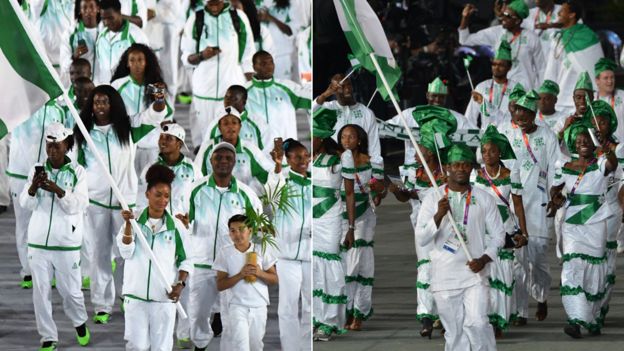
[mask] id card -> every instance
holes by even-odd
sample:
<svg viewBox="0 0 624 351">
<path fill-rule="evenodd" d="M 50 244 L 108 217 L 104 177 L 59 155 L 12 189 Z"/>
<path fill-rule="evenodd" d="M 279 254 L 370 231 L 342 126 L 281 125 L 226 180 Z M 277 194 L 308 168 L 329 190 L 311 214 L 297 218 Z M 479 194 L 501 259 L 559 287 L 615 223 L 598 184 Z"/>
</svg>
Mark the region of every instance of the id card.
<svg viewBox="0 0 624 351">
<path fill-rule="evenodd" d="M 539 173 L 537 188 L 544 192 L 546 192 L 547 186 L 547 174 L 545 171 L 541 170 Z"/>
</svg>

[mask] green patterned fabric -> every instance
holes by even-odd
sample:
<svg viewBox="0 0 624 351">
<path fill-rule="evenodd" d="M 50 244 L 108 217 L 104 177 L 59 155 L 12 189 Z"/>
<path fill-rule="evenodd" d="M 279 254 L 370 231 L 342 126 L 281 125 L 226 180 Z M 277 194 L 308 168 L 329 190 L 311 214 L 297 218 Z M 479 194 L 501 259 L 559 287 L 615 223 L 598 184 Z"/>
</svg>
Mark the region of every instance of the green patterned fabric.
<svg viewBox="0 0 624 351">
<path fill-rule="evenodd" d="M 515 154 L 506 136 L 498 132 L 497 128 L 492 124 L 490 124 L 485 131 L 481 138 L 480 142 L 482 146 L 488 143 L 492 143 L 496 145 L 500 152 L 500 160 L 516 159 Z"/>
<path fill-rule="evenodd" d="M 518 83 L 513 87 L 513 88 L 509 96 L 509 101 L 517 102 L 520 98 L 526 94 L 526 92 L 522 84 Z"/>
<path fill-rule="evenodd" d="M 595 73 L 597 78 L 602 72 L 607 71 L 611 71 L 615 72 L 617 68 L 617 64 L 612 60 L 607 58 L 601 58 L 596 62 L 595 67 Z"/>
<path fill-rule="evenodd" d="M 334 127 L 337 121 L 337 112 L 333 110 L 330 110 L 322 107 L 313 113 L 312 126 L 313 131 L 312 132 L 313 137 L 317 137 L 322 139 L 330 137 L 335 133 Z"/>
<path fill-rule="evenodd" d="M 448 94 L 448 90 L 446 84 L 438 77 L 436 77 L 432 82 L 428 84 L 428 87 L 427 92 L 429 93 L 446 95 Z"/>
<path fill-rule="evenodd" d="M 476 163 L 476 157 L 474 153 L 466 144 L 462 143 L 455 143 L 449 150 L 447 156 L 448 163 L 451 164 L 457 162 L 463 162 Z"/>
<path fill-rule="evenodd" d="M 586 123 L 582 120 L 580 121 L 576 121 L 565 130 L 563 139 L 569 151 L 574 154 L 577 154 L 576 145 L 576 140 L 579 134 L 588 133 L 588 127 Z"/>
<path fill-rule="evenodd" d="M 533 112 L 537 112 L 537 103 L 539 99 L 539 95 L 533 89 L 526 94 L 519 98 L 517 102 L 516 101 L 516 106 L 519 106 L 524 108 Z"/>
<path fill-rule="evenodd" d="M 437 121 L 439 127 L 446 125 L 445 130 L 447 130 L 447 134 L 454 133 L 457 129 L 457 120 L 449 110 L 445 108 L 438 106 L 426 105 L 416 106 L 412 113 L 414 119 L 420 127 L 431 121 Z"/>
<path fill-rule="evenodd" d="M 591 78 L 588 72 L 586 71 L 582 73 L 581 74 L 577 80 L 574 90 L 585 90 L 590 92 L 594 92 Z"/>
<path fill-rule="evenodd" d="M 538 91 L 538 93 L 543 94 L 541 93 L 550 94 L 556 96 L 559 94 L 560 90 L 559 85 L 555 82 L 551 80 L 545 80 L 541 86 Z"/>
<path fill-rule="evenodd" d="M 514 0 L 506 6 L 517 14 L 518 18 L 519 16 L 522 20 L 523 19 L 527 18 L 529 15 L 529 9 L 524 0 Z"/>
<path fill-rule="evenodd" d="M 594 113 L 598 118 L 598 116 L 605 117 L 609 119 L 610 132 L 612 135 L 617 129 L 618 123 L 616 115 L 613 109 L 610 104 L 603 100 L 596 100 L 591 103 L 591 108 L 588 108 L 583 117 L 582 120 L 588 127 L 593 127 L 593 120 Z"/>
</svg>

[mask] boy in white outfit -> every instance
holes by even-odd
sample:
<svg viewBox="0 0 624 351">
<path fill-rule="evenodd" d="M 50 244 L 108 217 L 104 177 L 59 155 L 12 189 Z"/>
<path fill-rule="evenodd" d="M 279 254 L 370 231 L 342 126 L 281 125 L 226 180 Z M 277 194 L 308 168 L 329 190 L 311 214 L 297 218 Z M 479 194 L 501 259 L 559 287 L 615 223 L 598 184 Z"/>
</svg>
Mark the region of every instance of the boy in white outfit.
<svg viewBox="0 0 624 351">
<path fill-rule="evenodd" d="M 237 350 L 263 350 L 263 339 L 265 332 L 267 313 L 267 305 L 269 305 L 268 285 L 278 284 L 278 279 L 275 266 L 277 259 L 267 252 L 263 253 L 260 245 L 250 242 L 251 230 L 248 226 L 248 218 L 244 215 L 233 215 L 228 222 L 229 232 L 233 245 L 228 245 L 218 252 L 212 268 L 217 272 L 217 290 L 224 292 L 227 308 L 227 318 L 223 319 L 229 323 L 224 326 L 224 337 L 229 345 Z"/>
</svg>

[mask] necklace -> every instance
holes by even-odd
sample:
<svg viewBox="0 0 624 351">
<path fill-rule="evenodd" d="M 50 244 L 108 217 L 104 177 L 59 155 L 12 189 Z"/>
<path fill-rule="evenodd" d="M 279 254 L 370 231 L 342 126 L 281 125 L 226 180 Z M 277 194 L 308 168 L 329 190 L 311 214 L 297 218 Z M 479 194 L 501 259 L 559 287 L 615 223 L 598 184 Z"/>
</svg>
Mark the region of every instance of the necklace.
<svg viewBox="0 0 624 351">
<path fill-rule="evenodd" d="M 500 175 L 502 167 L 499 164 L 498 166 L 498 170 L 495 176 L 491 176 L 488 172 L 486 167 L 483 168 L 487 176 L 492 179 L 498 179 L 498 178 Z"/>
<path fill-rule="evenodd" d="M 164 219 L 161 218 L 148 218 L 148 221 L 150 225 L 152 232 L 155 232 L 156 230 L 157 225 Z"/>
</svg>

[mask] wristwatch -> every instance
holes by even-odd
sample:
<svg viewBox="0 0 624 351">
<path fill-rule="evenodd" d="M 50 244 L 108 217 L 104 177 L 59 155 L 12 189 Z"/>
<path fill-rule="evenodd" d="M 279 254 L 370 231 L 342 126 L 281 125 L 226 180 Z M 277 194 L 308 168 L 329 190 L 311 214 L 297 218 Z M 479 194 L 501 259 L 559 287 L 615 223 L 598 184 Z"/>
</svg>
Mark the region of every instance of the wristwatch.
<svg viewBox="0 0 624 351">
<path fill-rule="evenodd" d="M 181 285 L 184 287 L 186 286 L 186 283 L 184 281 L 180 280 L 176 281 L 174 284 L 174 286 Z"/>
</svg>

